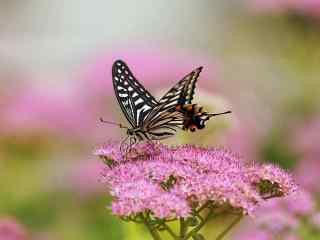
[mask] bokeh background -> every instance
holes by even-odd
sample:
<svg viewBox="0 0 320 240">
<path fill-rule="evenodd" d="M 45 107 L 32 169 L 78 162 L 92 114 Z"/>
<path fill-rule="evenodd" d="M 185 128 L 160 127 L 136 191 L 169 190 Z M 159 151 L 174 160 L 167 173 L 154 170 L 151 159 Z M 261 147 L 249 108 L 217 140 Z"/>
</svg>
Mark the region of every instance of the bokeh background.
<svg viewBox="0 0 320 240">
<path fill-rule="evenodd" d="M 27 240 L 76 239 L 80 240 L 125 239 L 150 239 L 143 227 L 123 222 L 111 215 L 107 206 L 110 201 L 105 187 L 99 183 L 99 174 L 103 164 L 91 154 L 95 147 L 110 139 L 122 139 L 126 133 L 113 126 L 99 123 L 99 117 L 119 122 L 126 123 L 115 99 L 111 82 L 111 64 L 119 57 L 127 62 L 139 80 L 158 97 L 186 74 L 199 66 L 205 66 L 198 84 L 196 101 L 212 111 L 232 110 L 233 114 L 211 120 L 205 130 L 192 134 L 180 134 L 167 142 L 171 144 L 190 143 L 227 147 L 239 153 L 248 161 L 262 161 L 275 163 L 292 172 L 302 190 L 298 198 L 272 202 L 267 206 L 263 206 L 255 219 L 243 221 L 228 239 L 320 239 L 319 195 L 320 189 L 320 0 L 304 0 L 152 1 L 91 1 L 79 0 L 57 1 L 30 0 L 25 1 L 1 0 L 0 8 L 0 240 Z M 204 230 L 209 239 L 220 226 L 210 225 Z"/>
</svg>

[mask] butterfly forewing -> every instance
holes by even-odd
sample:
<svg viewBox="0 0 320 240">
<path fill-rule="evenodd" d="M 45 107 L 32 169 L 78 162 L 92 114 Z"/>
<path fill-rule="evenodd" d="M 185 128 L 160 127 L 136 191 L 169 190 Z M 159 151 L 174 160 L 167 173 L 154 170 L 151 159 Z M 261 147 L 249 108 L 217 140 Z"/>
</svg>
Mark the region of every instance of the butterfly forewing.
<svg viewBox="0 0 320 240">
<path fill-rule="evenodd" d="M 159 103 L 153 110 L 149 112 L 145 120 L 145 128 L 152 139 L 162 139 L 167 138 L 175 134 L 177 129 L 182 128 L 184 120 L 184 116 L 182 112 L 176 111 L 176 107 L 179 105 L 189 104 L 192 101 L 197 80 L 202 69 L 202 67 L 199 67 L 187 75 L 181 80 L 173 87 L 160 99 Z"/>
<path fill-rule="evenodd" d="M 114 88 L 117 99 L 122 110 L 129 123 L 134 127 L 142 126 L 147 115 L 158 103 L 155 99 L 138 81 L 134 76 L 126 64 L 122 60 L 117 60 L 113 65 L 112 69 L 113 83 Z"/>
<path fill-rule="evenodd" d="M 199 67 L 187 75 L 181 80 L 164 95 L 159 101 L 160 104 L 164 104 L 162 108 L 165 109 L 169 109 L 175 106 L 179 105 L 190 104 L 192 101 L 197 80 L 199 76 L 202 69 L 202 67 Z"/>
</svg>

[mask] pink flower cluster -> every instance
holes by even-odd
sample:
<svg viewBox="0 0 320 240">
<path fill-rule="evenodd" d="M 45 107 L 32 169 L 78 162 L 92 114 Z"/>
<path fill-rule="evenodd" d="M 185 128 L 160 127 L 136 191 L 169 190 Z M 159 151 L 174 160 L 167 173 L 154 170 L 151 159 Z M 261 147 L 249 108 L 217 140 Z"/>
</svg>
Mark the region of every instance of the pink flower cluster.
<svg viewBox="0 0 320 240">
<path fill-rule="evenodd" d="M 107 165 L 103 172 L 103 180 L 108 186 L 113 197 L 112 210 L 114 214 L 124 217 L 131 217 L 143 213 L 151 213 L 155 218 L 168 219 L 190 216 L 198 208 L 209 203 L 214 207 L 227 206 L 228 209 L 246 214 L 252 214 L 258 205 L 264 201 L 265 196 L 271 197 L 284 196 L 289 194 L 297 189 L 290 176 L 282 170 L 274 166 L 245 165 L 243 161 L 235 154 L 225 149 L 205 148 L 187 145 L 176 147 L 171 147 L 160 144 L 146 143 L 136 144 L 124 157 L 119 148 L 119 143 L 109 143 L 100 148 L 96 149 L 95 154 L 103 158 Z"/>
<path fill-rule="evenodd" d="M 296 130 L 292 136 L 293 142 L 292 144 L 294 149 L 300 154 L 301 158 L 298 163 L 296 167 L 295 173 L 298 181 L 304 188 L 314 193 L 320 193 L 320 188 L 319 184 L 320 178 L 319 172 L 320 168 L 320 133 L 320 116 L 316 116 L 312 118 L 299 123 L 294 127 Z"/>
<path fill-rule="evenodd" d="M 279 239 L 300 239 L 298 232 L 302 228 L 306 230 L 308 225 L 315 229 L 320 229 L 320 215 L 316 209 L 316 203 L 311 194 L 305 191 L 298 191 L 297 193 L 282 199 L 272 199 L 263 205 L 256 214 L 257 217 L 253 223 L 248 223 L 245 225 L 250 227 L 237 234 L 234 239 L 274 239 L 275 237 L 279 237 Z M 256 238 L 247 238 L 251 235 L 256 235 Z"/>
<path fill-rule="evenodd" d="M 319 174 L 320 165 L 319 162 L 320 150 L 319 146 L 320 138 L 320 120 L 319 115 L 306 120 L 294 122 L 291 128 L 296 130 L 291 132 L 289 139 L 292 147 L 297 153 L 300 158 L 293 172 L 296 180 L 299 184 L 301 190 L 295 194 L 283 199 L 273 199 L 262 206 L 257 213 L 257 218 L 254 222 L 246 223 L 247 228 L 239 234 L 236 234 L 234 239 L 273 239 L 277 238 L 282 239 L 310 239 L 306 236 L 320 235 L 320 214 L 317 205 L 317 199 L 316 194 L 320 192 L 319 183 L 320 179 Z M 304 233 L 304 237 L 300 237 L 301 229 Z M 255 237 L 250 238 L 251 235 Z"/>
<path fill-rule="evenodd" d="M 93 115 L 88 107 L 83 104 L 80 99 L 73 96 L 73 94 L 68 91 L 64 94 L 58 93 L 46 88 L 43 89 L 38 87 L 29 86 L 22 89 L 11 89 L 11 91 L 15 93 L 11 96 L 3 99 L 3 104 L 0 115 L 1 124 L 0 129 L 3 133 L 2 135 L 15 136 L 32 136 L 36 135 L 45 136 L 59 136 L 68 137 L 74 139 L 79 139 L 87 141 L 88 137 L 93 135 L 94 130 L 92 126 L 96 126 L 97 118 L 88 117 Z"/>
</svg>

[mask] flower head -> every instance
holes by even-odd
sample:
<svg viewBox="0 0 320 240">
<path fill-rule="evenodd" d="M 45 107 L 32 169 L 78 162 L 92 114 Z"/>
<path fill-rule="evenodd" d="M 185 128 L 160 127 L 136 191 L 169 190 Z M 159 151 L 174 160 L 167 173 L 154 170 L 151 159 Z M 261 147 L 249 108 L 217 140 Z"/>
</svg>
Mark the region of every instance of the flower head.
<svg viewBox="0 0 320 240">
<path fill-rule="evenodd" d="M 311 118 L 298 123 L 294 126 L 296 130 L 293 133 L 292 141 L 292 146 L 299 154 L 301 158 L 296 167 L 295 172 L 296 177 L 299 183 L 306 189 L 314 193 L 319 193 L 320 191 L 319 183 L 320 179 L 319 171 L 320 167 L 319 159 L 320 157 L 320 133 L 319 135 L 320 127 L 320 116 L 315 116 Z"/>
<path fill-rule="evenodd" d="M 320 212 L 318 212 L 314 214 L 311 219 L 312 224 L 318 229 L 320 229 Z"/>
<path fill-rule="evenodd" d="M 311 224 L 317 227 L 317 219 L 315 199 L 314 200 L 309 192 L 302 190 L 300 190 L 295 193 L 282 199 L 272 199 L 265 203 L 259 209 L 256 214 L 256 219 L 247 224 L 241 231 L 241 235 L 245 236 L 249 234 L 258 232 L 262 231 L 269 235 L 269 239 L 273 239 L 277 237 L 281 236 L 281 239 L 296 239 L 292 237 L 294 236 L 298 237 L 297 233 L 301 227 L 306 227 L 307 224 Z M 233 239 L 238 239 L 237 237 Z"/>
<path fill-rule="evenodd" d="M 260 192 L 264 198 L 268 198 L 273 197 L 285 196 L 290 194 L 296 191 L 297 187 L 290 176 L 290 175 L 280 168 L 270 164 L 265 165 L 252 167 L 249 172 L 249 177 L 252 183 L 256 183 L 258 187 Z"/>
<path fill-rule="evenodd" d="M 209 206 L 215 209 L 222 208 L 250 215 L 263 200 L 264 194 L 256 187 L 264 181 L 269 181 L 272 185 L 266 187 L 265 192 L 276 191 L 279 196 L 287 195 L 296 189 L 290 176 L 275 166 L 248 166 L 235 154 L 225 149 L 213 148 L 206 148 L 187 145 L 176 147 L 170 147 L 161 144 L 143 143 L 135 145 L 125 156 L 121 153 L 119 143 L 109 143 L 95 151 L 95 154 L 106 160 L 107 166 L 103 173 L 103 181 L 107 184 L 114 199 L 112 206 L 113 213 L 122 217 L 131 217 L 147 213 L 157 218 L 169 219 L 189 216 L 203 206 Z"/>
</svg>

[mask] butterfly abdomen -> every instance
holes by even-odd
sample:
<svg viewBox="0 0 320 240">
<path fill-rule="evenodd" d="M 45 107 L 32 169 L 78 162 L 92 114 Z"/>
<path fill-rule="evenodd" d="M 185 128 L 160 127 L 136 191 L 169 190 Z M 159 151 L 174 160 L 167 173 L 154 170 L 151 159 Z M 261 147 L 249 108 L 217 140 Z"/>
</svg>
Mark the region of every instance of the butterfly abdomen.
<svg viewBox="0 0 320 240">
<path fill-rule="evenodd" d="M 203 107 L 196 104 L 185 104 L 183 105 L 178 105 L 176 106 L 176 110 L 182 113 L 183 113 L 184 118 L 183 123 L 183 130 L 189 130 L 193 132 L 198 129 L 203 129 L 205 126 L 205 122 L 210 118 L 207 113 L 208 112 L 204 111 Z"/>
</svg>

